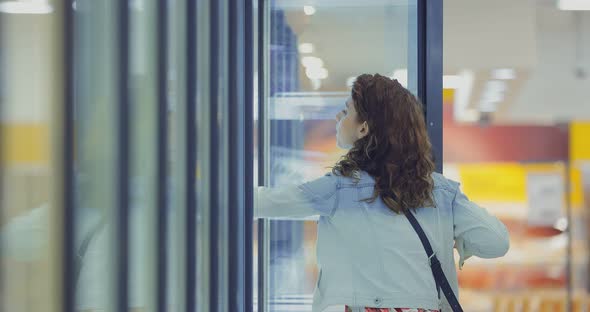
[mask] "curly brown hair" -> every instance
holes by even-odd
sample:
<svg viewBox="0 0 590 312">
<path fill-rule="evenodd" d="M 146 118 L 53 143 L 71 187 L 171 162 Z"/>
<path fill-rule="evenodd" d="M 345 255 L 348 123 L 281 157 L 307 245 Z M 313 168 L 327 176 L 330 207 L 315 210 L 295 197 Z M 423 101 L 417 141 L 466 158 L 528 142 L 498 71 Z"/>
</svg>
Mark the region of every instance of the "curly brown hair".
<svg viewBox="0 0 590 312">
<path fill-rule="evenodd" d="M 410 209 L 435 206 L 432 193 L 434 183 L 432 177 L 435 166 L 431 150 L 432 148 L 427 131 L 421 102 L 397 81 L 378 74 L 372 75 L 364 74 L 357 77 L 353 85 L 351 93 L 360 123 L 367 122 L 369 130 L 368 134 L 355 142 L 352 148 L 338 162 L 331 170 L 335 174 L 354 178 L 360 170 L 365 171 L 375 179 L 375 187 L 372 197 L 363 200 L 373 203 L 379 196 L 392 211 L 400 214 Z"/>
</svg>

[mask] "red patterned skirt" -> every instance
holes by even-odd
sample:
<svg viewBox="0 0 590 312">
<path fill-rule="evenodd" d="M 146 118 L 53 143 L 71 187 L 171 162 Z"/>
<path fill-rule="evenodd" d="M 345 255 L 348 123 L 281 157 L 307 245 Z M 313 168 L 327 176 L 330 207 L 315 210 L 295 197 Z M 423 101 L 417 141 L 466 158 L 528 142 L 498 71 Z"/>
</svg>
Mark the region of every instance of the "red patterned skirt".
<svg viewBox="0 0 590 312">
<path fill-rule="evenodd" d="M 439 312 L 439 310 L 426 309 L 414 308 L 376 308 L 366 307 L 364 311 L 367 312 Z M 346 312 L 352 312 L 353 310 L 348 306 L 346 306 L 345 311 Z"/>
</svg>

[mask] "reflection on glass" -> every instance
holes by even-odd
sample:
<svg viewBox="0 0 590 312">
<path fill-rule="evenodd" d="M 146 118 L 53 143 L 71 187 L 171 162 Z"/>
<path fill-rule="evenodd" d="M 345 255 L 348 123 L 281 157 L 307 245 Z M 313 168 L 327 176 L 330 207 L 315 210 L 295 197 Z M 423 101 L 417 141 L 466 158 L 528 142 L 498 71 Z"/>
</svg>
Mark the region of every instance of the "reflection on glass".
<svg viewBox="0 0 590 312">
<path fill-rule="evenodd" d="M 210 174 L 210 151 L 206 147 L 210 146 L 210 130 L 213 123 L 209 120 L 210 85 L 209 65 L 210 59 L 209 49 L 199 49 L 197 56 L 197 85 L 195 86 L 197 95 L 196 114 L 197 155 L 196 182 L 196 199 L 197 203 L 196 216 L 196 227 L 197 231 L 196 246 L 197 261 L 196 292 L 197 311 L 207 311 L 209 307 L 209 290 L 210 276 L 209 250 L 211 242 L 210 235 L 210 204 L 209 180 Z M 197 47 L 209 47 L 209 40 L 210 10 L 208 1 L 197 1 Z"/>
<path fill-rule="evenodd" d="M 171 1 L 169 5 L 168 30 L 169 35 L 168 48 L 168 86 L 169 116 L 168 124 L 169 140 L 168 145 L 169 179 L 168 211 L 167 274 L 167 308 L 171 311 L 184 311 L 185 295 L 184 283 L 185 279 L 185 260 L 186 256 L 185 247 L 185 204 L 186 180 L 185 175 L 190 173 L 186 171 L 186 151 L 185 122 L 186 118 L 185 91 L 186 64 L 185 57 L 186 46 L 185 35 L 185 1 Z"/>
<path fill-rule="evenodd" d="M 379 73 L 393 77 L 412 89 L 416 84 L 416 1 L 358 1 L 339 4 L 332 1 L 315 1 L 312 9 L 304 6 L 306 1 L 271 1 L 269 52 L 270 61 L 269 76 L 265 78 L 269 85 L 268 105 L 270 125 L 270 185 L 299 183 L 324 175 L 343 152 L 336 147 L 335 136 L 335 114 L 343 108 L 350 93 L 349 87 L 356 76 L 363 73 Z M 317 276 L 315 253 L 316 223 L 309 221 L 271 221 L 270 236 L 270 273 L 269 298 L 271 311 L 283 311 L 295 304 L 297 310 L 309 310 Z"/>
<path fill-rule="evenodd" d="M 154 311 L 156 304 L 155 300 L 156 286 L 156 264 L 155 260 L 157 235 L 156 226 L 156 171 L 157 129 L 156 58 L 157 46 L 154 34 L 156 30 L 155 15 L 156 10 L 154 1 L 132 1 L 130 8 L 130 81 L 132 103 L 131 108 L 130 145 L 130 184 L 129 253 L 129 307 L 139 309 L 143 311 Z"/>
<path fill-rule="evenodd" d="M 116 55 L 115 1 L 76 1 L 75 22 L 76 27 L 74 52 L 75 80 L 75 165 L 75 227 L 76 251 L 79 255 L 78 260 L 78 273 L 76 277 L 76 308 L 85 311 L 108 310 L 113 308 L 114 299 L 113 282 L 114 255 L 116 236 L 114 217 L 116 204 L 116 148 L 117 110 L 115 54 Z"/>
<path fill-rule="evenodd" d="M 24 14 L 36 8 L 20 8 L 16 5 L 8 6 L 2 3 L 0 9 L 0 130 L 0 311 L 55 311 L 59 303 L 59 289 L 54 286 L 58 283 L 60 272 L 58 262 L 62 229 L 54 222 L 62 212 L 56 195 L 62 191 L 57 182 L 60 178 L 58 151 L 62 148 L 59 139 L 61 119 L 57 118 L 61 102 L 59 90 L 64 87 L 59 79 L 61 69 L 56 62 L 62 36 L 57 14 L 52 10 L 53 1 L 48 1 L 41 9 L 40 14 Z"/>
<path fill-rule="evenodd" d="M 229 1 L 217 0 L 218 12 L 212 14 L 217 14 L 217 19 L 212 19 L 212 23 L 219 22 L 219 27 L 217 52 L 219 60 L 217 72 L 218 76 L 210 78 L 217 80 L 216 94 L 210 95 L 217 98 L 217 122 L 211 123 L 211 127 L 217 127 L 218 139 L 212 143 L 211 148 L 217 150 L 218 159 L 211 159 L 210 166 L 214 166 L 212 174 L 217 175 L 218 193 L 211 195 L 217 197 L 217 206 L 211 198 L 211 214 L 217 214 L 217 239 L 211 243 L 217 244 L 217 259 L 211 259 L 217 262 L 217 272 L 211 272 L 217 275 L 218 284 L 217 293 L 217 302 L 211 302 L 210 305 L 216 306 L 219 312 L 229 312 L 229 298 L 230 294 L 229 283 L 229 223 L 229 179 L 229 117 L 230 113 L 229 106 L 229 92 L 236 92 L 236 90 L 229 90 L 228 64 L 229 34 L 229 18 L 228 13 Z"/>
</svg>

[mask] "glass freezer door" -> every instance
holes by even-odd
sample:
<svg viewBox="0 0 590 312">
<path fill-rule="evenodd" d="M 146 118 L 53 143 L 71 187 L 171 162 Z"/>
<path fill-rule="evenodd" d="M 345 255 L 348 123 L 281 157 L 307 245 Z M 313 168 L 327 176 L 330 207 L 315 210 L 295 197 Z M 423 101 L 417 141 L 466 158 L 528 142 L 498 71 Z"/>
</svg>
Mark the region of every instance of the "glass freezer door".
<svg viewBox="0 0 590 312">
<path fill-rule="evenodd" d="M 366 0 L 362 1 L 306 0 L 283 0 L 265 1 L 261 0 L 257 11 L 258 25 L 258 103 L 257 107 L 258 131 L 258 166 L 259 185 L 272 186 L 301 183 L 324 175 L 345 151 L 336 146 L 335 115 L 343 109 L 355 77 L 364 73 L 386 75 L 396 79 L 420 97 L 425 97 L 429 88 L 437 88 L 435 84 L 427 85 L 427 74 L 432 74 L 430 61 L 436 49 L 426 53 L 426 44 L 428 25 L 420 16 L 424 16 L 429 2 L 414 0 Z M 312 296 L 318 275 L 315 250 L 316 220 L 262 220 L 258 221 L 255 247 L 258 263 L 255 267 L 255 311 L 311 311 Z M 442 17 L 441 6 L 431 13 Z M 343 311 L 343 307 L 334 307 L 335 311 Z"/>
</svg>

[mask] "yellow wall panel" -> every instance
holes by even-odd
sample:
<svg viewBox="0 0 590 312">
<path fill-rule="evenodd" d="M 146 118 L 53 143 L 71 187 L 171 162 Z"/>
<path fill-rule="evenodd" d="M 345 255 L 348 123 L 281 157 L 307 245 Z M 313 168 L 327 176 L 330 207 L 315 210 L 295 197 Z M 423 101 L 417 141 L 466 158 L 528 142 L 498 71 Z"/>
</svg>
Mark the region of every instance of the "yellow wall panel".
<svg viewBox="0 0 590 312">
<path fill-rule="evenodd" d="M 572 122 L 570 126 L 570 158 L 573 162 L 581 160 L 590 160 L 590 122 Z"/>
<path fill-rule="evenodd" d="M 582 207 L 584 202 L 583 197 L 583 192 L 582 177 L 581 170 L 572 166 L 570 169 L 570 205 L 574 208 Z"/>
<path fill-rule="evenodd" d="M 527 202 L 528 198 L 527 191 L 527 175 L 530 173 L 548 173 L 552 172 L 565 174 L 564 168 L 564 164 L 557 163 L 524 164 L 516 163 L 482 163 L 478 164 L 458 165 L 462 185 L 462 189 L 469 198 L 475 201 L 494 202 L 523 203 Z M 583 201 L 581 171 L 575 168 L 571 168 L 570 172 L 571 194 L 571 204 L 574 208 L 582 205 Z"/>
<path fill-rule="evenodd" d="M 443 89 L 443 104 L 453 104 L 454 100 L 454 96 L 455 90 L 453 89 Z"/>
<path fill-rule="evenodd" d="M 459 172 L 462 185 L 462 189 L 469 198 L 475 201 L 514 202 L 526 202 L 527 198 L 526 191 L 526 169 L 523 165 L 516 163 L 486 163 L 484 164 L 471 164 L 459 165 Z"/>
<path fill-rule="evenodd" d="M 0 127 L 2 142 L 2 159 L 7 165 L 24 164 L 48 165 L 50 157 L 50 135 L 48 127 L 42 124 L 4 124 Z"/>
<path fill-rule="evenodd" d="M 590 162 L 590 122 L 572 122 L 570 125 L 570 163 L 573 165 L 570 171 L 571 193 L 571 203 L 574 208 L 583 206 L 584 200 L 582 175 L 581 172 L 577 166 L 580 162 Z"/>
</svg>

